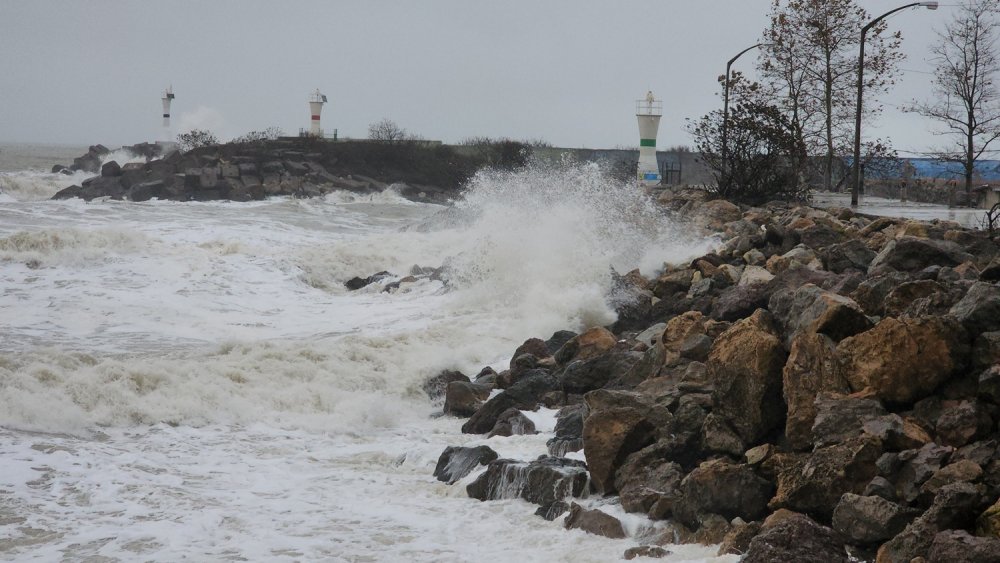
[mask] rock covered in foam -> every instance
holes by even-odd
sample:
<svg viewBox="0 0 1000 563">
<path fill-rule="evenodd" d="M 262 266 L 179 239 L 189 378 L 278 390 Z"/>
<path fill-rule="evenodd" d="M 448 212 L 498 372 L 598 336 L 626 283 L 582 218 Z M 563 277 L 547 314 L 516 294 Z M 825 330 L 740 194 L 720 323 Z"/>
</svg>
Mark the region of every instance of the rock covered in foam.
<svg viewBox="0 0 1000 563">
<path fill-rule="evenodd" d="M 489 463 L 486 471 L 467 487 L 468 496 L 482 501 L 521 498 L 529 502 L 545 506 L 550 505 L 567 497 L 580 497 L 586 493 L 588 478 L 585 464 L 577 460 L 541 456 L 535 461 L 527 462 L 509 459 L 498 459 Z"/>
<path fill-rule="evenodd" d="M 438 480 L 449 484 L 453 484 L 470 473 L 479 465 L 485 465 L 495 460 L 499 457 L 497 453 L 487 446 L 469 447 L 462 447 L 448 446 L 439 458 L 433 474 Z"/>
</svg>

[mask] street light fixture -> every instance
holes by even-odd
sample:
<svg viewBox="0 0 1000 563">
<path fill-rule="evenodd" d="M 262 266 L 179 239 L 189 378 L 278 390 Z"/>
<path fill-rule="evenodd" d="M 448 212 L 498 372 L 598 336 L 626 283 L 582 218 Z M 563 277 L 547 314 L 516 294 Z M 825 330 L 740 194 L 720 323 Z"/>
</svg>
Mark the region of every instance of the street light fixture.
<svg viewBox="0 0 1000 563">
<path fill-rule="evenodd" d="M 861 126 L 863 99 L 863 85 L 865 38 L 868 31 L 879 22 L 888 16 L 899 11 L 913 7 L 925 7 L 930 10 L 936 10 L 938 6 L 938 1 L 926 1 L 924 2 L 915 2 L 904 5 L 889 11 L 875 18 L 862 27 L 861 33 L 858 68 L 856 114 L 853 165 L 853 179 L 851 195 L 851 207 L 857 206 L 861 182 Z"/>
<path fill-rule="evenodd" d="M 728 174 L 729 165 L 728 152 L 728 127 L 729 105 L 730 71 L 732 64 L 744 54 L 749 51 L 758 47 L 771 45 L 766 43 L 758 43 L 741 51 L 728 61 L 726 67 L 726 73 L 724 79 L 724 110 L 721 136 L 722 138 L 722 149 L 723 165 Z"/>
</svg>

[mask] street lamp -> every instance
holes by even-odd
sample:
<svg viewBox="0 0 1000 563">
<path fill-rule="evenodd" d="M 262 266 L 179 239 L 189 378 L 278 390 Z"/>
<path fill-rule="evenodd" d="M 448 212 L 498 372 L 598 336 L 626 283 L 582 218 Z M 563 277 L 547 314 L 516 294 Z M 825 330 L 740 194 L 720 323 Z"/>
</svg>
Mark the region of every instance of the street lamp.
<svg viewBox="0 0 1000 563">
<path fill-rule="evenodd" d="M 861 32 L 860 47 L 858 62 L 858 69 L 856 115 L 853 164 L 853 179 L 851 195 L 851 207 L 857 206 L 861 182 L 861 127 L 863 96 L 863 83 L 865 38 L 868 31 L 880 21 L 890 15 L 899 11 L 913 7 L 924 7 L 935 11 L 938 7 L 938 1 L 926 1 L 924 2 L 913 2 L 894 9 L 881 15 L 864 25 Z"/>
<path fill-rule="evenodd" d="M 769 44 L 763 43 L 758 43 L 741 51 L 727 62 L 724 80 L 724 110 L 721 136 L 722 138 L 722 149 L 723 165 L 728 173 L 729 164 L 728 155 L 728 127 L 729 105 L 730 71 L 732 64 L 745 53 L 755 48 Z"/>
</svg>

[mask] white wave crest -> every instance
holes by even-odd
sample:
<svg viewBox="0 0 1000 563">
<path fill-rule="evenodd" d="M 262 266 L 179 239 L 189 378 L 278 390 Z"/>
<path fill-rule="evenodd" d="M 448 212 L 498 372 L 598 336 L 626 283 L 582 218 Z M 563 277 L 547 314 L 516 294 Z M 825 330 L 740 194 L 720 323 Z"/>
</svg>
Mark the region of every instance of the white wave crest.
<svg viewBox="0 0 1000 563">
<path fill-rule="evenodd" d="M 36 231 L 21 231 L 0 239 L 0 260 L 7 260 L 51 265 L 55 263 L 67 265 L 72 264 L 81 264 L 112 253 L 125 253 L 137 251 L 148 244 L 148 239 L 140 233 L 121 229 L 101 229 L 87 230 L 76 228 L 56 228 Z"/>
</svg>

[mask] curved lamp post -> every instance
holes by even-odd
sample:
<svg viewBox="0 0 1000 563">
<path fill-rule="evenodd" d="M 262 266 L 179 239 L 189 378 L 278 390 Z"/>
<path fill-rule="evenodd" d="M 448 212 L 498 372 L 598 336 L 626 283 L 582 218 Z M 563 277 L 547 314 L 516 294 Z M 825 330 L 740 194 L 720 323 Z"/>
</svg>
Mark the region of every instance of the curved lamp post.
<svg viewBox="0 0 1000 563">
<path fill-rule="evenodd" d="M 904 5 L 889 11 L 875 18 L 862 27 L 858 63 L 857 96 L 853 164 L 853 178 L 851 196 L 851 207 L 857 206 L 861 182 L 861 126 L 863 99 L 863 84 L 865 39 L 867 32 L 879 22 L 888 16 L 899 11 L 913 7 L 924 7 L 935 11 L 938 7 L 938 1 L 926 1 L 924 2 L 915 2 Z"/>
<path fill-rule="evenodd" d="M 722 149 L 723 163 L 728 173 L 728 126 L 729 104 L 730 70 L 733 63 L 744 54 L 753 49 L 770 44 L 764 43 L 758 43 L 741 51 L 729 60 L 726 65 L 726 73 L 724 79 L 724 110 L 721 136 L 722 138 Z"/>
</svg>

